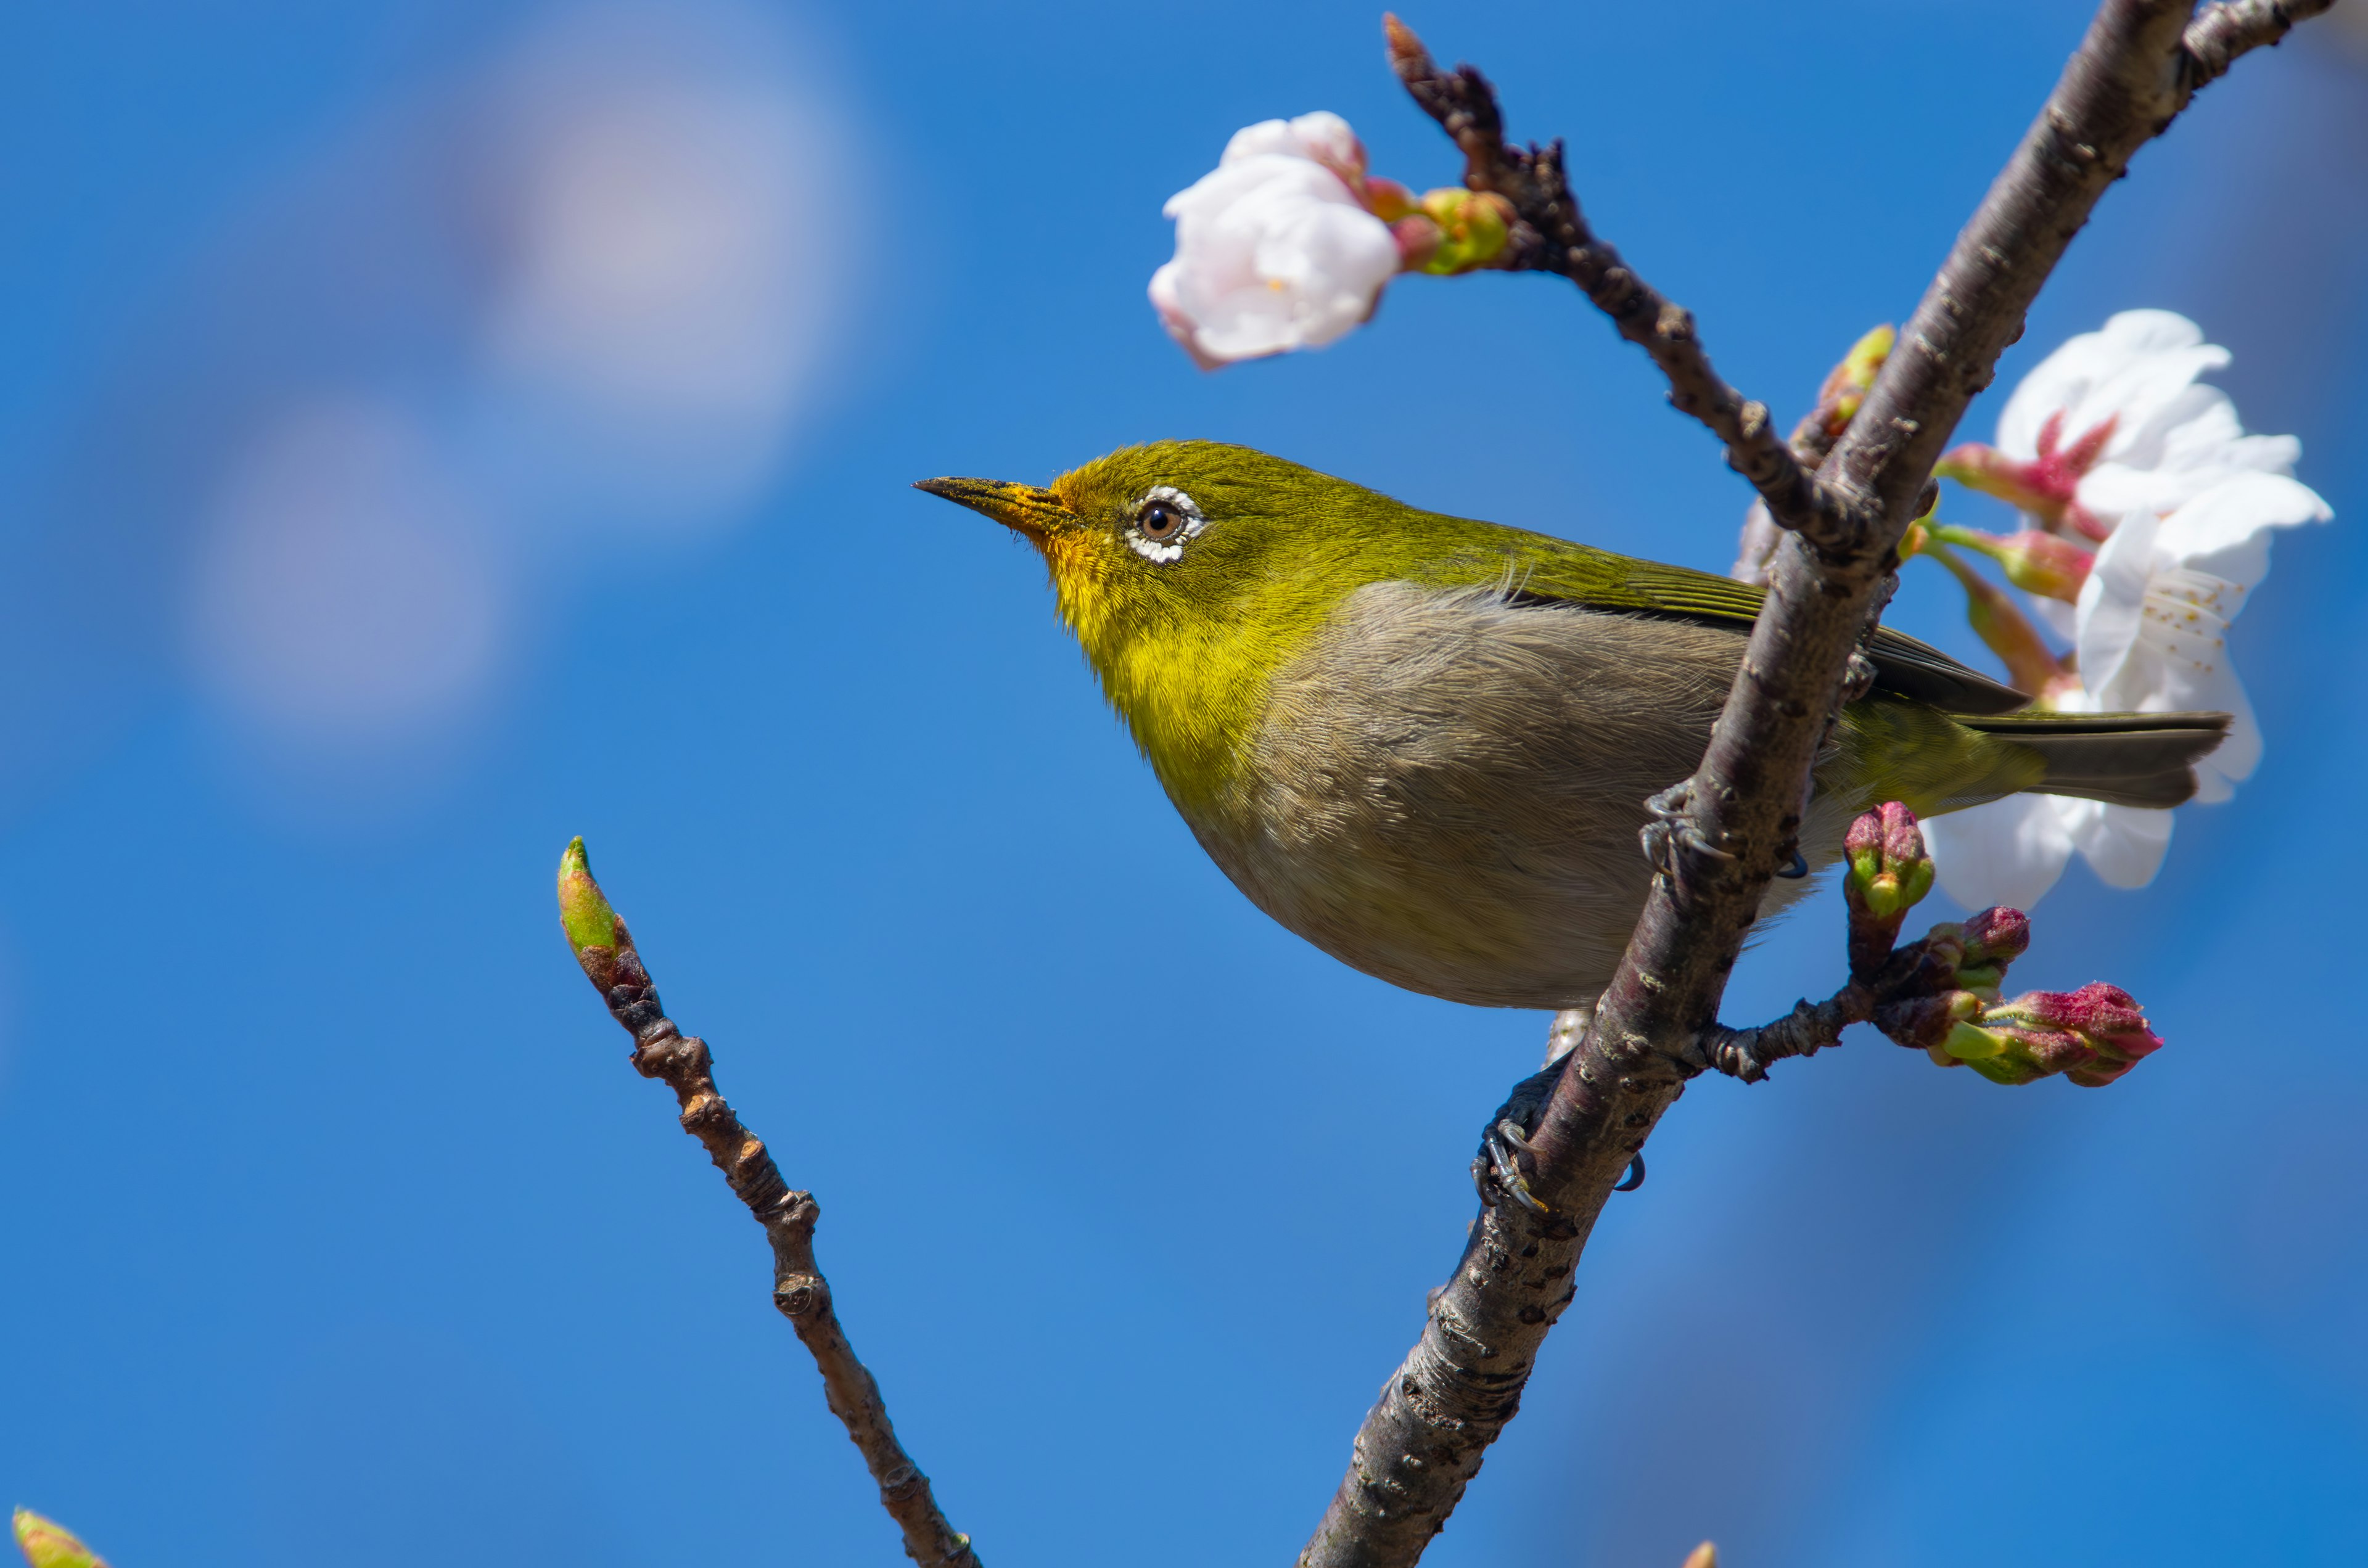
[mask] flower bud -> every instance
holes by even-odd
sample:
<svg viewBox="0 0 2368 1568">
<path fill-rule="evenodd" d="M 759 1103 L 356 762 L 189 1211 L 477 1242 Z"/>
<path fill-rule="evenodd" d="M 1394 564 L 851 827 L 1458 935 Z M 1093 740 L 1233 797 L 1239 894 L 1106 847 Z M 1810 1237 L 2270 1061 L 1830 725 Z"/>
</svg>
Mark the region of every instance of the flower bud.
<svg viewBox="0 0 2368 1568">
<path fill-rule="evenodd" d="M 2147 1026 L 2138 1003 L 2122 989 L 2099 981 L 2072 993 L 2034 992 L 1984 1009 L 1978 1018 L 1955 1021 L 1942 1045 L 1947 1053 L 1994 1081 L 2014 1085 L 2061 1073 L 2078 1085 L 2100 1086 L 2113 1082 L 2164 1043 Z"/>
<path fill-rule="evenodd" d="M 1901 802 L 1891 801 L 1857 817 L 1845 838 L 1845 852 L 1850 869 L 1845 884 L 1846 895 L 1854 909 L 1861 908 L 1878 919 L 1899 915 L 1930 892 L 1933 873 L 1913 812 Z"/>
<path fill-rule="evenodd" d="M 14 1536 L 30 1568 L 108 1568 L 104 1562 L 73 1534 L 55 1523 L 19 1506 L 13 1514 Z"/>
<path fill-rule="evenodd" d="M 1943 923 L 1933 926 L 1923 939 L 1934 971 L 1945 974 L 1948 986 L 1977 994 L 1987 1003 L 1997 1003 L 2007 968 L 2030 944 L 2029 918 L 2019 910 L 1993 906 L 1961 923 Z"/>
<path fill-rule="evenodd" d="M 1944 526 L 1933 529 L 1934 537 L 1991 556 L 2000 562 L 2009 582 L 2027 592 L 2068 602 L 2076 601 L 2096 558 L 2093 552 L 2067 540 L 2032 528 L 2002 537 L 1959 526 Z"/>
<path fill-rule="evenodd" d="M 1913 812 L 1901 802 L 1890 801 L 1856 818 L 1846 835 L 1844 893 L 1849 911 L 1848 948 L 1852 974 L 1864 980 L 1880 969 L 1891 954 L 1907 911 L 1929 892 L 1935 876 Z"/>
<path fill-rule="evenodd" d="M 1896 329 L 1887 324 L 1865 333 L 1830 373 L 1819 392 L 1815 415 L 1828 436 L 1839 437 L 1853 417 L 1896 342 Z"/>
<path fill-rule="evenodd" d="M 1459 186 L 1428 190 L 1420 199 L 1421 210 L 1438 226 L 1441 239 L 1418 267 L 1432 275 L 1455 275 L 1489 266 L 1504 252 L 1515 215 L 1509 202 L 1491 192 L 1476 192 Z"/>
<path fill-rule="evenodd" d="M 1362 182 L 1364 205 L 1376 216 L 1392 224 L 1419 210 L 1417 199 L 1408 187 L 1397 181 L 1377 176 L 1368 176 Z"/>
<path fill-rule="evenodd" d="M 1962 924 L 1961 929 L 1967 963 L 2002 967 L 2021 956 L 2028 949 L 2031 937 L 2030 917 L 2021 910 L 2002 906 L 1995 906 L 1980 912 Z"/>
<path fill-rule="evenodd" d="M 1943 1046 L 1958 1026 L 1979 1016 L 1986 1000 L 1968 991 L 1952 990 L 1890 1005 L 1878 1009 L 1873 1020 L 1880 1031 L 1902 1046 L 1926 1051 L 1934 1062 L 1944 1066 L 1960 1065 L 1959 1061 L 1946 1052 Z"/>
<path fill-rule="evenodd" d="M 617 916 L 590 873 L 584 840 L 579 836 L 573 839 L 564 854 L 558 876 L 557 893 L 563 929 L 571 949 L 580 954 L 587 948 L 613 949 L 618 946 Z"/>
<path fill-rule="evenodd" d="M 1426 213 L 1414 211 L 1395 220 L 1389 226 L 1400 254 L 1400 271 L 1423 271 L 1440 247 L 1445 236 L 1439 224 Z"/>
</svg>

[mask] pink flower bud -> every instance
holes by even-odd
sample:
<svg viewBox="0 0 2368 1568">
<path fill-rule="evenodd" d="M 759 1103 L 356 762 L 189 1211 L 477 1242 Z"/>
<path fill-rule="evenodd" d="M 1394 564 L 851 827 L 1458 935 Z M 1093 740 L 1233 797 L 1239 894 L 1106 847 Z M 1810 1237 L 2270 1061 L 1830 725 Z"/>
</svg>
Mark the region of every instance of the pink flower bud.
<svg viewBox="0 0 2368 1568">
<path fill-rule="evenodd" d="M 1422 271 L 1440 250 L 1445 237 L 1439 224 L 1426 213 L 1415 211 L 1395 219 L 1391 224 L 1391 231 L 1398 247 L 1401 271 Z"/>
<path fill-rule="evenodd" d="M 1848 950 L 1852 974 L 1863 980 L 1873 976 L 1890 958 L 1907 911 L 1929 892 L 1935 875 L 1913 812 L 1901 802 L 1890 801 L 1856 818 L 1846 835 L 1844 893 L 1849 912 Z"/>
<path fill-rule="evenodd" d="M 1975 963 L 2004 965 L 2021 956 L 2029 947 L 2032 933 L 2028 915 L 2021 910 L 1997 905 L 1977 914 L 1963 924 L 1962 930 L 1967 961 Z"/>
<path fill-rule="evenodd" d="M 1900 801 L 1890 801 L 1856 818 L 1845 837 L 1845 854 L 1850 867 L 1844 889 L 1850 904 L 1882 920 L 1903 913 L 1929 892 L 1933 872 L 1913 812 Z"/>
<path fill-rule="evenodd" d="M 1369 176 L 1363 182 L 1364 205 L 1376 216 L 1392 224 L 1419 210 L 1417 200 L 1409 188 L 1397 181 L 1377 176 Z"/>
<path fill-rule="evenodd" d="M 2060 1073 L 2078 1085 L 2099 1087 L 2116 1080 L 2164 1042 L 2148 1028 L 2137 1002 L 2122 989 L 2100 981 L 2072 993 L 2034 992 L 1984 1010 L 1977 1020 L 1956 1021 L 1942 1044 L 1946 1051 L 1998 1083 L 2021 1084 Z"/>
</svg>

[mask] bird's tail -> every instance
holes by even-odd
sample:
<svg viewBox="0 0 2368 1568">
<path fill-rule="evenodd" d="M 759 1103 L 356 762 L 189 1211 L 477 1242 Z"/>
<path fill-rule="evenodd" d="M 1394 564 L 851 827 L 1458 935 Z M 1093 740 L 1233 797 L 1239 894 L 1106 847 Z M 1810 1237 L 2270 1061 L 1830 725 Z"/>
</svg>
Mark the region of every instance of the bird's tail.
<svg viewBox="0 0 2368 1568">
<path fill-rule="evenodd" d="M 2196 790 L 2193 764 L 2215 749 L 2226 734 L 2233 717 L 2226 712 L 2134 713 L 2061 713 L 2023 710 L 2000 715 L 1953 715 L 1959 726 L 2035 752 L 2045 768 L 2042 779 L 2023 787 L 2039 792 L 2089 799 L 2119 805 L 2165 809 L 2186 801 Z"/>
</svg>

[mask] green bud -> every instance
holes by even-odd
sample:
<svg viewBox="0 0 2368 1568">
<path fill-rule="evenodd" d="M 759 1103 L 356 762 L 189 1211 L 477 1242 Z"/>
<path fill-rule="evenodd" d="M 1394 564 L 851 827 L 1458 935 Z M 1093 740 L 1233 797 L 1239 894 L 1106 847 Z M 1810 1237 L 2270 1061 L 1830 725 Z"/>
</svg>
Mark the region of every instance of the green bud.
<svg viewBox="0 0 2368 1568">
<path fill-rule="evenodd" d="M 14 1511 L 13 1522 L 16 1540 L 30 1568 L 108 1568 L 104 1562 L 70 1532 L 55 1523 L 21 1507 Z"/>
<path fill-rule="evenodd" d="M 1895 327 L 1885 324 L 1866 333 L 1831 371 L 1820 390 L 1814 417 L 1822 424 L 1827 435 L 1838 437 L 1854 416 L 1897 340 Z"/>
<path fill-rule="evenodd" d="M 1474 192 L 1460 186 L 1428 190 L 1420 199 L 1421 212 L 1437 226 L 1440 238 L 1419 263 L 1421 271 L 1435 275 L 1455 275 L 1486 267 L 1503 254 L 1515 213 L 1504 199 L 1489 192 Z"/>
<path fill-rule="evenodd" d="M 563 929 L 572 949 L 579 953 L 586 948 L 615 948 L 617 944 L 617 916 L 590 873 L 584 840 L 579 836 L 573 839 L 564 854 L 558 875 L 557 892 Z"/>
</svg>

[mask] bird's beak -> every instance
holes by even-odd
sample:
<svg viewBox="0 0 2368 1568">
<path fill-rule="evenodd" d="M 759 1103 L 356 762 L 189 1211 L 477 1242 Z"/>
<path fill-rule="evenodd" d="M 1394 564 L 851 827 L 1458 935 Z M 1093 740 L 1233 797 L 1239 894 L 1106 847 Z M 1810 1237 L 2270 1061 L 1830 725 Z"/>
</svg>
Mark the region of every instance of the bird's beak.
<svg viewBox="0 0 2368 1568">
<path fill-rule="evenodd" d="M 1080 520 L 1051 490 L 1019 483 L 970 478 L 949 477 L 916 482 L 914 487 L 967 506 L 1003 524 L 1036 542 L 1042 543 L 1048 534 L 1077 526 Z"/>
</svg>

